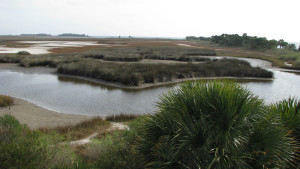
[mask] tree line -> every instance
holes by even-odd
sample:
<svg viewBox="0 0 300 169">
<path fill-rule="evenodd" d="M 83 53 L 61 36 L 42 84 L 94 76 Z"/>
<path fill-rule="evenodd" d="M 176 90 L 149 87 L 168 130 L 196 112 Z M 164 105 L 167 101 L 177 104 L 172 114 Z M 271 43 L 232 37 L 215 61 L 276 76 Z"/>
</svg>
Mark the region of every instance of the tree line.
<svg viewBox="0 0 300 169">
<path fill-rule="evenodd" d="M 245 47 L 251 49 L 262 50 L 266 50 L 276 48 L 279 46 L 281 48 L 287 48 L 292 50 L 296 50 L 296 45 L 292 43 L 290 44 L 281 39 L 278 41 L 273 39 L 271 40 L 266 39 L 268 38 L 262 37 L 253 36 L 249 36 L 245 33 L 241 36 L 237 34 L 228 34 L 216 35 L 209 37 L 204 37 L 202 36 L 198 37 L 192 36 L 188 36 L 187 35 L 186 40 L 200 40 L 209 41 L 214 44 L 218 44 L 223 46 L 234 47 Z"/>
</svg>

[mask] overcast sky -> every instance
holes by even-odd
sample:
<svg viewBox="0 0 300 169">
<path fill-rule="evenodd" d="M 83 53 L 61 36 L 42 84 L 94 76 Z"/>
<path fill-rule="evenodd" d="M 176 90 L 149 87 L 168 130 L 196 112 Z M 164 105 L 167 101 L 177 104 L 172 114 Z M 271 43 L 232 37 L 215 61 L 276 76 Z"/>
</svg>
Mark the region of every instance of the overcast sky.
<svg viewBox="0 0 300 169">
<path fill-rule="evenodd" d="M 0 34 L 45 33 L 53 34 L 68 33 L 78 33 L 91 35 L 114 36 L 134 36 L 167 37 L 206 36 L 217 35 L 224 33 L 232 34 L 235 33 L 239 34 L 246 33 L 251 36 L 261 36 L 277 40 L 282 38 L 287 41 L 300 41 L 300 0 L 0 0 Z"/>
</svg>

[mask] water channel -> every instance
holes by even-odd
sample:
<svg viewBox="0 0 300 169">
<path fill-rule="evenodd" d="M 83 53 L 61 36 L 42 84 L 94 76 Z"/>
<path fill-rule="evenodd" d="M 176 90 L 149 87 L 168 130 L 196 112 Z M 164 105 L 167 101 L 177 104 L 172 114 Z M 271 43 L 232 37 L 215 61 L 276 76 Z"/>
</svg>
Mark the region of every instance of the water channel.
<svg viewBox="0 0 300 169">
<path fill-rule="evenodd" d="M 11 70 L 0 69 L 0 94 L 8 95 L 23 99 L 45 108 L 57 111 L 62 113 L 88 115 L 104 116 L 113 114 L 126 113 L 140 114 L 153 113 L 156 109 L 155 105 L 161 95 L 171 89 L 177 86 L 175 85 L 138 90 L 124 90 L 103 85 L 74 78 L 58 76 L 58 75 L 50 73 L 31 72 L 23 72 Z M 248 61 L 254 66 L 259 66 L 270 70 L 274 72 L 274 79 L 269 81 L 241 81 L 241 85 L 246 87 L 259 97 L 265 100 L 266 104 L 273 103 L 289 97 L 293 97 L 300 98 L 300 75 L 296 73 L 290 73 L 281 71 L 277 69 L 271 68 L 271 63 L 256 59 L 242 59 Z"/>
</svg>

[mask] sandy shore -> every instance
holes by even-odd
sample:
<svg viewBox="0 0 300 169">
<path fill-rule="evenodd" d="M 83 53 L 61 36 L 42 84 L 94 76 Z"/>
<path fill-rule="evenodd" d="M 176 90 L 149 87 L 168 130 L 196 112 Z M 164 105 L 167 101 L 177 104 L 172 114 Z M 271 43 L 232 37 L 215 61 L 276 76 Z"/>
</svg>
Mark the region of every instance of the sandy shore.
<svg viewBox="0 0 300 169">
<path fill-rule="evenodd" d="M 88 116 L 76 115 L 66 114 L 60 113 L 46 109 L 43 108 L 29 102 L 22 100 L 23 99 L 14 98 L 14 105 L 10 107 L 4 108 L 0 108 L 0 116 L 2 116 L 6 114 L 10 114 L 12 115 L 23 124 L 27 124 L 28 125 L 30 129 L 47 128 L 53 128 L 59 126 L 74 125 L 78 123 L 89 119 L 93 117 Z"/>
</svg>

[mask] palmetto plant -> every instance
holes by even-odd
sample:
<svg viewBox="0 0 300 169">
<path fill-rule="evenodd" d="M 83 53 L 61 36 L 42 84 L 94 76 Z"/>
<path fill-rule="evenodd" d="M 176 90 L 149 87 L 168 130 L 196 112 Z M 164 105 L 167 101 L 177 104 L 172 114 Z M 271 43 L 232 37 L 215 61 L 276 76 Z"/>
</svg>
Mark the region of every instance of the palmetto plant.
<svg viewBox="0 0 300 169">
<path fill-rule="evenodd" d="M 161 97 L 158 106 L 159 110 L 156 114 L 148 116 L 141 124 L 138 130 L 138 136 L 137 149 L 147 162 L 145 165 L 150 168 L 258 168 L 273 168 L 278 167 L 283 168 L 288 167 L 292 158 L 295 145 L 277 118 L 268 112 L 263 102 L 246 89 L 235 83 L 215 81 L 213 82 L 188 82 L 180 85 L 178 89 L 172 90 Z"/>
<path fill-rule="evenodd" d="M 293 135 L 296 137 L 299 142 L 300 140 L 300 101 L 294 98 L 290 98 L 281 101 L 277 103 L 272 105 L 271 108 L 272 112 L 276 113 L 276 114 L 280 115 L 281 119 L 288 129 L 292 130 Z"/>
<path fill-rule="evenodd" d="M 281 117 L 280 118 L 285 126 L 290 132 L 292 136 L 297 140 L 296 144 L 300 145 L 300 101 L 294 98 L 289 98 L 284 100 L 283 100 L 274 104 L 270 106 L 271 111 L 276 115 L 278 115 Z M 295 163 L 299 169 L 300 167 L 300 149 L 298 148 L 296 152 L 297 159 L 295 162 Z"/>
</svg>

